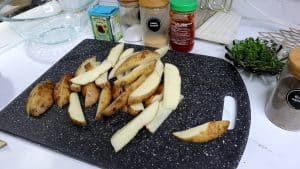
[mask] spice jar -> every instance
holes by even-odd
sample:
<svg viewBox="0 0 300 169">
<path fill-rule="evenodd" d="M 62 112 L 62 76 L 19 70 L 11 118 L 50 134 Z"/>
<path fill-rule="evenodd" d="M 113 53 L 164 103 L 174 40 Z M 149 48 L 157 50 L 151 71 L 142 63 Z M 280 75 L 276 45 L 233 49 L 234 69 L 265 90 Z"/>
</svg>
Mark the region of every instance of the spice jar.
<svg viewBox="0 0 300 169">
<path fill-rule="evenodd" d="M 140 17 L 140 13 L 139 4 L 138 0 L 119 0 L 120 13 L 121 17 L 121 21 L 123 33 L 123 40 L 127 42 L 134 42 L 141 41 L 141 36 Z"/>
<path fill-rule="evenodd" d="M 169 6 L 168 8 L 169 1 L 167 0 L 139 0 L 140 8 L 141 19 L 141 23 L 143 31 L 143 39 L 144 43 L 146 46 L 159 47 L 166 46 L 168 43 L 169 21 Z"/>
<path fill-rule="evenodd" d="M 295 48 L 290 51 L 289 56 L 288 63 L 282 72 L 279 79 L 277 87 L 276 87 L 266 105 L 265 112 L 270 121 L 279 127 L 284 129 L 293 131 L 300 130 L 300 48 Z"/>
<path fill-rule="evenodd" d="M 194 45 L 195 29 L 195 20 L 197 4 L 197 0 L 171 0 L 170 4 L 171 8 L 170 15 L 170 42 L 171 48 L 178 51 L 187 52 L 191 51 Z"/>
</svg>

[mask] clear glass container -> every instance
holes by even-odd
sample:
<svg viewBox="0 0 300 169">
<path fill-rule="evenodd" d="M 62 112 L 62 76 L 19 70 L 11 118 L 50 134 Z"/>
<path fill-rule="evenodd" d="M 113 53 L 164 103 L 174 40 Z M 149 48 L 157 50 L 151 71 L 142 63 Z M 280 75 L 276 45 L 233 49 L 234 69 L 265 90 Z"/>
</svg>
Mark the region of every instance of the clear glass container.
<svg viewBox="0 0 300 169">
<path fill-rule="evenodd" d="M 300 129 L 300 71 L 300 47 L 298 50 L 297 59 L 293 60 L 297 62 L 293 62 L 291 59 L 291 54 L 290 52 L 288 67 L 287 65 L 281 73 L 279 78 L 278 83 L 275 89 L 272 93 L 271 96 L 267 102 L 265 109 L 265 113 L 269 120 L 277 126 L 283 129 L 293 131 L 299 131 Z"/>
<path fill-rule="evenodd" d="M 166 6 L 158 8 L 154 8 L 140 7 L 141 11 L 141 21 L 143 37 L 144 44 L 147 46 L 158 47 L 166 46 L 168 43 L 169 22 L 169 7 L 167 4 Z"/>
<path fill-rule="evenodd" d="M 87 12 L 88 8 L 94 4 L 96 0 L 44 0 L 38 1 L 42 3 L 36 3 L 36 1 L 30 0 L 0 0 L 0 20 L 9 22 L 13 29 L 25 39 L 35 42 L 46 44 L 55 44 L 68 41 L 75 38 L 88 25 L 88 17 Z"/>
<path fill-rule="evenodd" d="M 139 4 L 138 0 L 119 0 L 120 13 L 121 17 L 121 21 L 123 33 L 124 41 L 130 42 L 134 42 L 141 41 L 142 37 L 140 36 L 142 36 L 140 24 L 140 11 Z"/>
</svg>

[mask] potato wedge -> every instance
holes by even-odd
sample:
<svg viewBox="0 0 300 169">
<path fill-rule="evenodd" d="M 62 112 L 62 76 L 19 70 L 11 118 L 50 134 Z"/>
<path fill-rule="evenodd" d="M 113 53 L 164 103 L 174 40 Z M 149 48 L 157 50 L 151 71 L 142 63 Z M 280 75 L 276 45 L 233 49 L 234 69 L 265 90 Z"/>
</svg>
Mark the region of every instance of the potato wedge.
<svg viewBox="0 0 300 169">
<path fill-rule="evenodd" d="M 101 114 L 103 114 L 105 116 L 110 116 L 112 115 L 119 110 L 125 105 L 126 105 L 129 94 L 129 93 L 125 91 L 126 92 L 121 93 L 121 95 L 119 95 L 107 108 L 103 110 Z"/>
<path fill-rule="evenodd" d="M 130 84 L 134 81 L 140 76 L 142 75 L 146 75 L 146 76 L 152 73 L 154 70 L 156 63 L 156 61 L 151 61 L 151 62 L 144 64 L 140 65 L 134 69 L 128 74 L 119 79 L 114 82 L 115 85 L 122 86 Z"/>
<path fill-rule="evenodd" d="M 104 87 L 102 90 L 100 95 L 98 104 L 96 113 L 95 120 L 99 120 L 102 119 L 102 112 L 108 107 L 111 102 L 112 98 L 111 90 L 111 86 L 109 84 L 105 86 Z"/>
<path fill-rule="evenodd" d="M 132 48 L 128 48 L 130 49 L 127 49 L 121 54 L 117 63 L 110 72 L 108 78 L 109 79 L 111 79 L 115 77 L 115 72 L 122 63 L 129 57 L 134 54 L 134 49 Z"/>
<path fill-rule="evenodd" d="M 110 62 L 106 61 L 105 61 L 100 64 L 100 65 L 89 71 L 83 73 L 79 75 L 78 76 L 71 79 L 71 82 L 77 84 L 81 85 L 85 85 L 96 80 L 99 76 L 109 70 L 111 67 L 112 66 Z"/>
<path fill-rule="evenodd" d="M 111 139 L 111 143 L 115 151 L 116 152 L 120 151 L 123 147 L 127 145 L 136 135 L 139 131 L 140 130 L 154 118 L 157 112 L 158 107 L 159 103 L 157 102 L 155 102 L 148 107 L 136 117 L 128 123 L 122 128 L 118 130 L 118 131 L 114 133 Z"/>
<path fill-rule="evenodd" d="M 144 106 L 143 103 L 139 103 L 137 104 L 131 105 L 127 105 L 122 108 L 122 111 L 127 113 L 131 115 L 132 116 L 136 116 L 141 112 L 144 110 Z"/>
<path fill-rule="evenodd" d="M 112 90 L 112 95 L 113 99 L 115 99 L 124 92 L 124 88 L 121 86 L 119 86 L 113 85 Z"/>
<path fill-rule="evenodd" d="M 163 101 L 164 107 L 168 109 L 175 110 L 177 107 L 180 101 L 181 89 L 181 79 L 180 74 L 178 68 L 174 65 L 167 63 L 165 64 L 164 73 L 164 82 Z"/>
<path fill-rule="evenodd" d="M 152 103 L 156 101 L 160 101 L 159 102 L 163 99 L 163 94 L 155 94 L 145 100 L 144 102 L 146 107 L 150 105 Z"/>
<path fill-rule="evenodd" d="M 92 67 L 90 66 L 95 66 L 96 68 L 96 57 L 94 56 L 92 57 L 91 57 L 83 61 L 80 66 L 79 66 L 75 72 L 75 77 L 87 71 L 86 69 Z"/>
<path fill-rule="evenodd" d="M 90 83 L 82 87 L 82 93 L 85 98 L 85 107 L 90 107 L 94 105 L 98 100 L 100 95 L 100 91 L 98 87 L 97 87 L 95 83 Z"/>
<path fill-rule="evenodd" d="M 117 76 L 136 67 L 140 65 L 141 64 L 147 63 L 157 59 L 160 55 L 158 53 L 151 51 L 147 50 L 143 50 L 145 51 L 138 52 L 133 55 L 132 55 L 123 62 L 118 68 L 115 73 L 115 76 Z"/>
<path fill-rule="evenodd" d="M 108 55 L 106 60 L 110 62 L 112 67 L 115 66 L 115 65 L 118 61 L 120 56 L 123 51 L 124 47 L 124 45 L 125 44 L 121 43 L 117 45 L 110 50 L 109 55 Z"/>
<path fill-rule="evenodd" d="M 103 89 L 105 86 L 109 85 L 108 77 L 106 76 L 108 76 L 108 72 L 106 72 L 104 73 L 98 77 L 95 81 L 95 84 L 101 88 Z"/>
<path fill-rule="evenodd" d="M 137 88 L 146 80 L 146 76 L 144 75 L 142 76 L 134 82 L 122 93 L 101 113 L 105 116 L 110 116 L 114 114 L 115 112 L 119 110 L 126 105 L 128 100 L 129 94 Z"/>
<path fill-rule="evenodd" d="M 54 100 L 58 106 L 60 108 L 61 108 L 65 105 L 69 103 L 69 97 L 71 93 L 70 84 L 70 79 L 74 76 L 70 73 L 63 75 L 59 82 L 57 82 L 54 88 Z"/>
<path fill-rule="evenodd" d="M 177 138 L 181 140 L 189 142 L 202 143 L 210 141 L 215 139 L 226 133 L 227 129 L 229 125 L 229 121 L 211 121 L 204 124 L 185 130 L 176 132 L 173 132 L 173 135 Z"/>
<path fill-rule="evenodd" d="M 72 122 L 77 125 L 81 126 L 85 126 L 87 123 L 85 119 L 84 114 L 81 107 L 79 97 L 77 93 L 74 92 L 70 94 L 69 102 L 70 102 L 68 109 L 68 114 Z"/>
<path fill-rule="evenodd" d="M 26 111 L 28 115 L 35 116 L 39 116 L 44 113 L 53 105 L 54 101 L 53 94 L 54 85 L 50 80 L 46 80 L 37 84 L 31 91 L 27 101 L 26 107 Z"/>
<path fill-rule="evenodd" d="M 72 83 L 70 86 L 70 90 L 73 92 L 81 92 L 82 87 L 80 86 L 82 85 L 74 84 Z"/>
<path fill-rule="evenodd" d="M 155 50 L 155 52 L 159 53 L 161 59 L 164 55 L 165 56 L 169 49 L 169 46 L 166 46 Z"/>
<path fill-rule="evenodd" d="M 128 103 L 131 105 L 132 104 L 143 102 L 143 101 L 151 96 L 156 90 L 160 83 L 163 72 L 163 64 L 159 59 L 156 64 L 155 69 L 147 78 L 143 84 L 139 86 L 136 90 L 131 93 L 128 99 Z"/>
</svg>

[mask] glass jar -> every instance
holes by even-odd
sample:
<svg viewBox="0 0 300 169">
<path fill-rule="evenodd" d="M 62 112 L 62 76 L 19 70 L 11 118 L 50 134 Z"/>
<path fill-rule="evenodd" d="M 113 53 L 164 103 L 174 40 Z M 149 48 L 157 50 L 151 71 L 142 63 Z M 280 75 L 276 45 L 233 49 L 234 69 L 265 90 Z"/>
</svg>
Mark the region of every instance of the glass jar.
<svg viewBox="0 0 300 169">
<path fill-rule="evenodd" d="M 300 130 L 300 48 L 296 48 L 291 50 L 289 56 L 288 65 L 284 69 L 281 74 L 276 88 L 273 92 L 265 107 L 265 113 L 269 120 L 279 127 L 288 130 L 295 131 Z"/>
<path fill-rule="evenodd" d="M 123 34 L 123 40 L 127 42 L 136 42 L 141 41 L 141 36 L 140 17 L 140 13 L 139 4 L 138 0 L 119 0 L 120 11 L 122 28 Z"/>
<path fill-rule="evenodd" d="M 197 0 L 171 0 L 170 22 L 170 44 L 172 49 L 183 52 L 188 52 L 192 50 L 194 45 L 195 30 L 196 24 L 195 26 L 196 16 Z"/>
<path fill-rule="evenodd" d="M 167 0 L 139 0 L 140 6 L 141 21 L 143 38 L 144 43 L 146 46 L 157 47 L 162 47 L 167 45 L 168 43 L 169 21 L 169 6 L 168 8 L 169 1 Z"/>
</svg>

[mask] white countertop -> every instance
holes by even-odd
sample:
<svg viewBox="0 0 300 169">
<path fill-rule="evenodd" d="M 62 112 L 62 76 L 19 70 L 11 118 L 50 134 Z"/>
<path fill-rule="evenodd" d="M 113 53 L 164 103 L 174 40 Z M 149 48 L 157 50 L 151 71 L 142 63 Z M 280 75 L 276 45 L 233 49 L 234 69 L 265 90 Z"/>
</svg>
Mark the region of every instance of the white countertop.
<svg viewBox="0 0 300 169">
<path fill-rule="evenodd" d="M 237 169 L 252 169 L 256 168 L 265 169 L 298 169 L 300 165 L 298 158 L 300 153 L 300 132 L 293 132 L 285 131 L 273 125 L 266 117 L 264 111 L 264 107 L 267 99 L 275 84 L 267 86 L 260 81 L 252 80 L 244 76 L 242 76 L 246 85 L 250 99 L 251 109 L 251 125 L 249 139 L 243 156 Z M 71 43 L 67 44 L 53 55 L 49 53 L 42 56 L 37 56 L 32 50 L 28 50 L 31 46 L 24 41 L 20 41 L 0 53 L 0 109 L 7 105 L 11 100 L 17 96 L 28 86 L 48 69 L 54 63 L 83 39 L 92 37 L 88 29 L 78 38 Z M 20 138 L 0 132 L 0 139 L 7 142 L 8 146 L 0 150 L 0 169 L 22 169 L 26 168 L 37 169 L 71 168 L 74 169 L 92 169 L 97 167 L 71 158 Z M 269 23 L 259 21 L 243 19 L 239 28 L 236 38 L 241 39 L 251 36 L 257 36 L 257 32 L 262 31 L 275 31 L 281 28 L 277 26 Z M 208 55 L 221 58 L 224 58 L 225 51 L 223 46 L 197 40 L 194 48 L 192 52 L 195 53 Z M 0 42 L 4 39 L 8 39 L 16 36 L 13 32 L 7 33 L 10 32 L 5 23 L 0 23 Z"/>
</svg>

